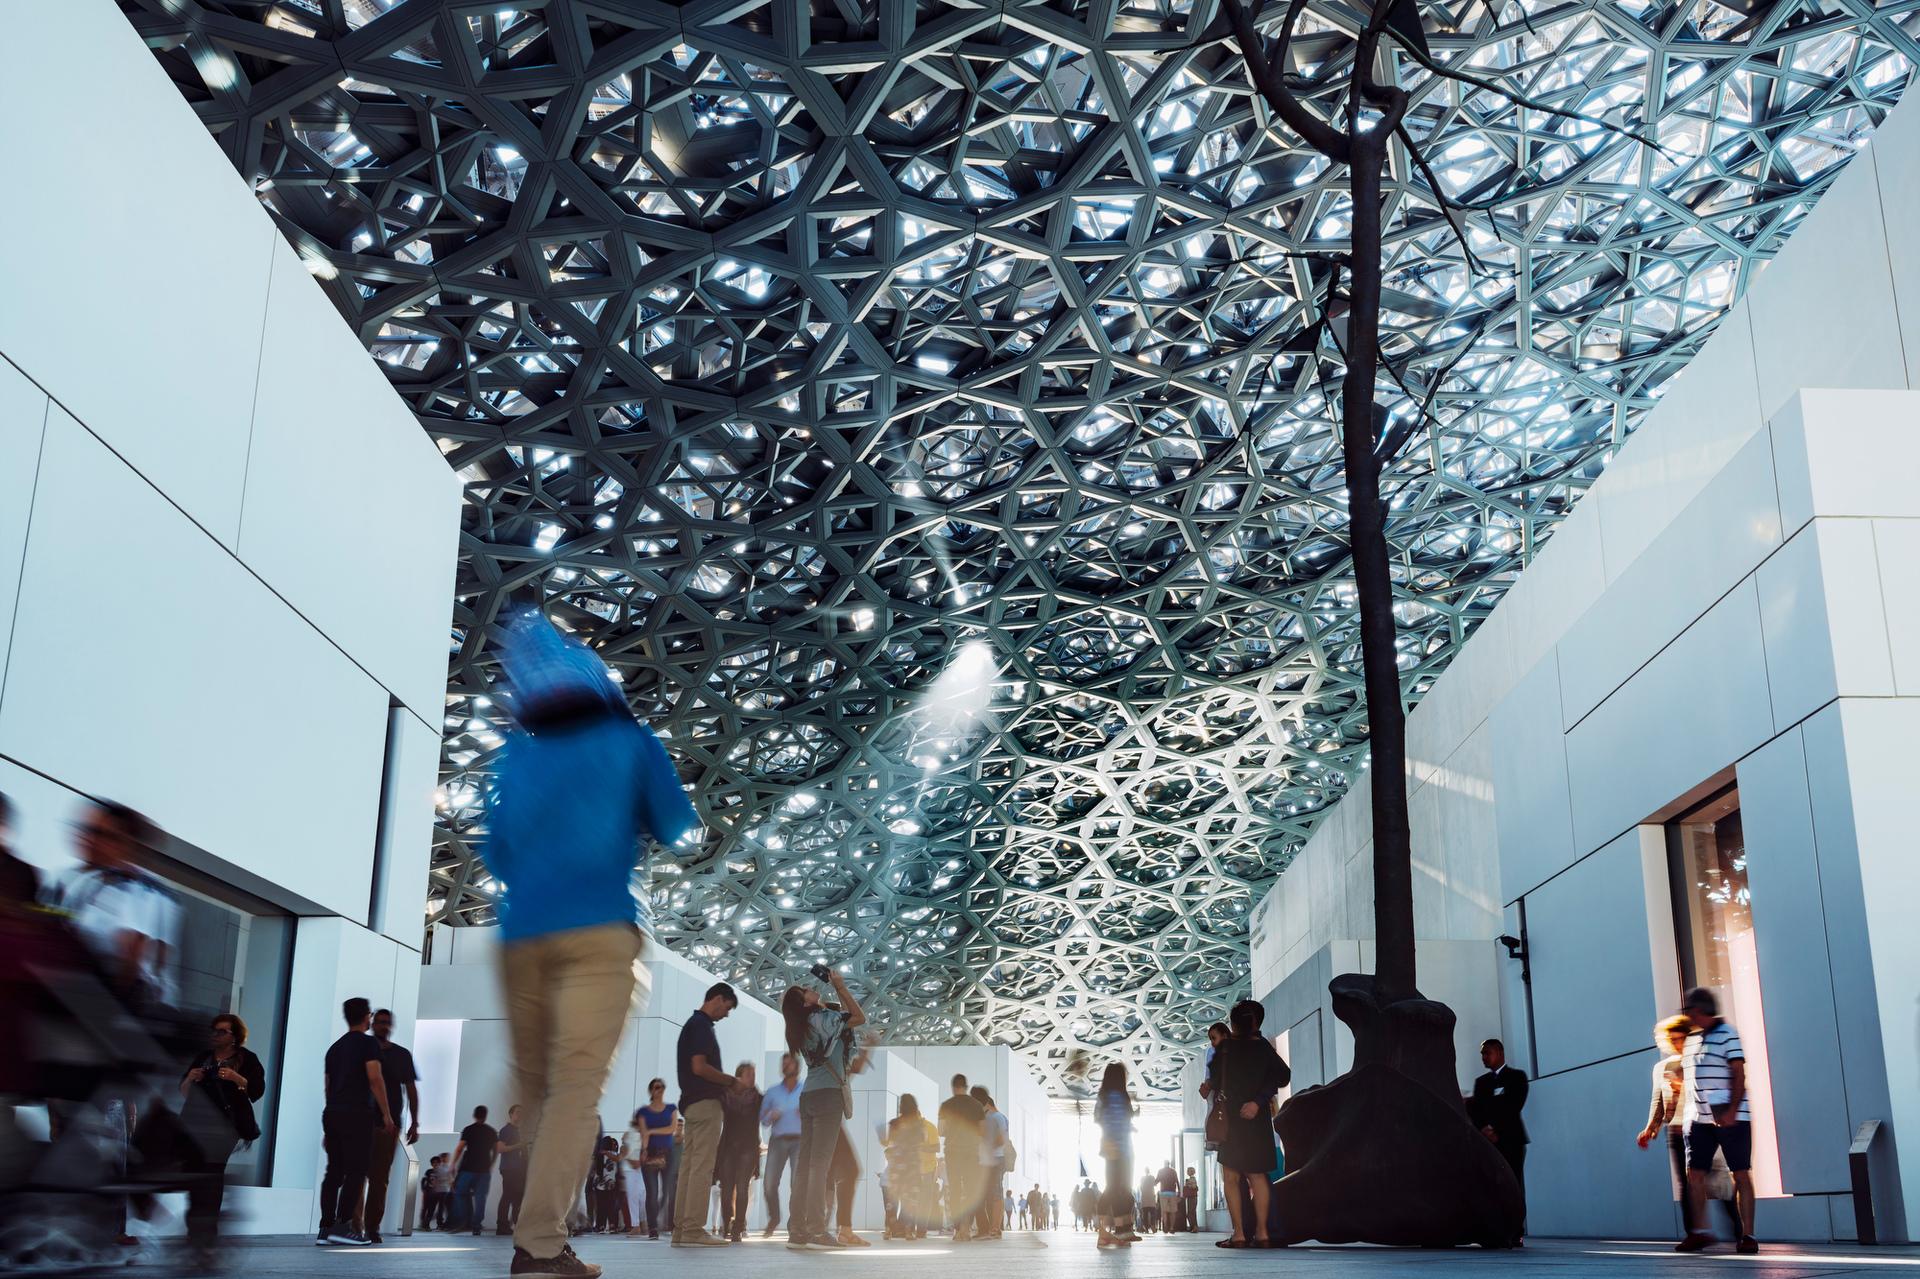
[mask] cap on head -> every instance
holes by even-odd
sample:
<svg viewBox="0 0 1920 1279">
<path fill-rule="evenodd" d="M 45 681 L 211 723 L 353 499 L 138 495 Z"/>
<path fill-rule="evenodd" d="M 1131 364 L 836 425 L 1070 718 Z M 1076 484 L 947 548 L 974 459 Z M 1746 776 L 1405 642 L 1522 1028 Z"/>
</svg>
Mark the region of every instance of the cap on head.
<svg viewBox="0 0 1920 1279">
<path fill-rule="evenodd" d="M 1697 1013 L 1704 1016 L 1718 1016 L 1718 1000 L 1713 991 L 1705 987 L 1696 987 L 1688 990 L 1682 1000 L 1681 1011 L 1688 1014 Z"/>
</svg>

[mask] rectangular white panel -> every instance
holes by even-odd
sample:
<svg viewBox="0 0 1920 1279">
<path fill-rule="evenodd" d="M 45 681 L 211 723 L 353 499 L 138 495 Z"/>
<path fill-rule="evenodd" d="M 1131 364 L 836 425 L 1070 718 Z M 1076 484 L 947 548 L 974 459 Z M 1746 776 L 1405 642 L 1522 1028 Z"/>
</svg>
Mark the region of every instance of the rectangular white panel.
<svg viewBox="0 0 1920 1279">
<path fill-rule="evenodd" d="M 440 736 L 403 707 L 394 711 L 394 732 L 389 741 L 387 808 L 381 828 L 380 864 L 382 877 L 379 915 L 372 922 L 376 930 L 416 950 L 422 943 L 434 814 L 434 799 L 440 756 Z"/>
<path fill-rule="evenodd" d="M 1839 1050 L 1820 876 L 1800 733 L 1795 728 L 1740 762 L 1737 772 L 1765 1021 L 1764 1032 L 1783 1187 L 1788 1193 L 1841 1193 L 1850 1188 L 1846 1151 L 1851 1134 L 1844 1091 L 1833 1086 Z M 1742 1025 L 1743 1036 L 1762 1034 L 1762 1028 Z"/>
<path fill-rule="evenodd" d="M 1902 696 L 1920 696 L 1920 519 L 1906 520 L 1876 520 L 1872 522 L 1882 607 L 1886 622 L 1896 692 Z"/>
<path fill-rule="evenodd" d="M 387 697 L 383 690 L 292 612 L 228 553 L 56 406 L 49 418 L 0 723 L 0 750 L 79 789 L 132 803 L 182 839 L 305 900 L 364 920 L 369 896 Z"/>
<path fill-rule="evenodd" d="M 1734 590 L 1566 735 L 1576 848 L 1595 847 L 1633 826 L 1770 738 L 1774 732 L 1757 596 L 1751 578 Z"/>
<path fill-rule="evenodd" d="M 24 554 L 48 403 L 47 396 L 11 365 L 0 359 L 0 680 L 4 679 L 19 575 Z"/>
<path fill-rule="evenodd" d="M 114 4 L 93 0 L 8 6 L 6 44 L 17 53 L 0 79 L 0 118 L 33 123 L 8 130 L 8 164 L 12 173 L 58 175 L 58 197 L 0 200 L 0 283 L 0 350 L 223 543 L 231 546 L 237 533 L 273 225 L 218 146 Z M 93 91 L 74 92 L 80 54 Z"/>
<path fill-rule="evenodd" d="M 1888 237 L 1887 247 L 1907 366 L 1911 370 L 1920 369 L 1920 245 L 1911 234 L 1902 233 L 1908 225 L 1911 211 L 1920 207 L 1920 114 L 1894 111 L 1870 135 L 1881 207 L 1892 219 L 1897 232 Z"/>
<path fill-rule="evenodd" d="M 1913 481 L 1920 472 L 1920 391 L 1854 390 L 1808 390 L 1787 405 L 1773 423 L 1782 516 L 1789 534 L 1817 516 L 1920 517 L 1920 486 Z"/>
<path fill-rule="evenodd" d="M 370 356 L 284 242 L 276 244 L 239 554 L 245 561 L 422 718 L 436 724 L 443 714 L 460 497 L 460 484 Z"/>
<path fill-rule="evenodd" d="M 1571 727 L 1754 568 L 1781 542 L 1770 440 L 1757 432 L 1653 542 L 1647 553 L 1615 578 L 1606 592 L 1563 637 L 1559 644 L 1565 723 Z"/>
<path fill-rule="evenodd" d="M 1763 269 L 1748 292 L 1763 415 L 1771 418 L 1797 391 L 1811 387 L 1906 388 L 1908 381 L 1888 259 L 1888 244 L 1871 150 L 1857 154 L 1795 231 L 1786 249 Z"/>
<path fill-rule="evenodd" d="M 1628 832 L 1525 896 L 1539 1073 L 1563 1071 L 1635 1050 L 1651 1040 L 1650 1026 L 1663 1010 L 1656 1004 L 1654 980 L 1646 946 L 1645 897 L 1637 832 Z"/>
<path fill-rule="evenodd" d="M 1443 937 L 1482 940 L 1497 933 L 1500 920 L 1499 843 L 1496 825 L 1492 770 L 1493 746 L 1491 730 L 1484 724 L 1457 749 L 1427 784 L 1437 792 L 1438 827 L 1446 891 L 1446 914 Z"/>
<path fill-rule="evenodd" d="M 1920 792 L 1914 767 L 1915 743 L 1920 742 L 1920 699 L 1843 699 L 1840 708 L 1862 892 L 1889 1089 L 1887 1116 L 1895 1133 L 1920 1131 L 1920 1037 L 1915 1034 L 1916 1009 L 1920 1007 L 1920 929 L 1914 926 L 1912 904 L 1920 893 L 1920 860 L 1914 856 L 1914 815 Z M 1901 1143 L 1902 1184 L 1907 1222 L 1920 1224 L 1920 1153 Z"/>
<path fill-rule="evenodd" d="M 1510 902 L 1565 868 L 1577 857 L 1574 843 L 1557 659 L 1552 653 L 1522 678 L 1491 714 L 1492 773 L 1502 901 Z"/>
<path fill-rule="evenodd" d="M 1647 1112 L 1656 1053 L 1650 1048 L 1634 1055 L 1533 1082 L 1524 1116 L 1532 1140 L 1528 1165 L 1528 1229 L 1534 1236 L 1591 1236 L 1601 1230 L 1617 1238 L 1667 1240 L 1676 1229 L 1678 1218 L 1664 1142 L 1642 1152 L 1631 1138 Z M 1636 1270 L 1629 1265 L 1624 1272 L 1647 1273 L 1651 1268 Z"/>
</svg>

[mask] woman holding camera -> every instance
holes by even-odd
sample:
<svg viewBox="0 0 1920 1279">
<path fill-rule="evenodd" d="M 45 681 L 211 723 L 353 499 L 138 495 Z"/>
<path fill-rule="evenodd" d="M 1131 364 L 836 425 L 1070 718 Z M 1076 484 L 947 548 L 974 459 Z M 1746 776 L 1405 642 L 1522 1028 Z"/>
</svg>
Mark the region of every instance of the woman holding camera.
<svg viewBox="0 0 1920 1279">
<path fill-rule="evenodd" d="M 852 1115 L 849 1082 L 858 1048 L 854 1032 L 867 1019 L 839 973 L 817 963 L 810 971 L 817 980 L 830 984 L 840 1003 L 828 1004 L 817 987 L 792 986 L 780 1002 L 788 1048 L 806 1062 L 807 1073 L 799 1101 L 802 1129 L 787 1247 L 796 1250 L 836 1250 L 845 1246 L 828 1233 L 826 1220 L 834 1154 L 844 1135 L 844 1120 Z"/>
</svg>

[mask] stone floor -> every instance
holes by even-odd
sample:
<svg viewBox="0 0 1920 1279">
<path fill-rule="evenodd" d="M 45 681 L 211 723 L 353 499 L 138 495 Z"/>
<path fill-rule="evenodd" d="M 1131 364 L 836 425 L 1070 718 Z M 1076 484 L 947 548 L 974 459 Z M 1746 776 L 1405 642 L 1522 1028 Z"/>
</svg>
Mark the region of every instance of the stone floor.
<svg viewBox="0 0 1920 1279">
<path fill-rule="evenodd" d="M 575 1241 L 579 1254 L 606 1267 L 607 1279 L 641 1279 L 668 1265 L 676 1274 L 789 1279 L 800 1269 L 853 1277 L 876 1270 L 928 1279 L 980 1279 L 983 1267 L 1000 1279 L 1104 1279 L 1108 1276 L 1148 1279 L 1209 1279 L 1258 1270 L 1286 1279 L 1383 1279 L 1497 1274 L 1505 1279 L 1571 1279 L 1571 1273 L 1614 1279 L 1712 1274 L 1770 1279 L 1811 1279 L 1815 1276 L 1920 1275 L 1920 1248 L 1767 1245 L 1757 1257 L 1741 1257 L 1724 1248 L 1702 1256 L 1675 1256 L 1670 1241 L 1540 1240 L 1520 1252 L 1434 1251 L 1301 1247 L 1278 1252 L 1235 1252 L 1213 1248 L 1214 1235 L 1151 1237 L 1124 1251 L 1098 1252 L 1090 1235 L 1012 1233 L 1000 1242 L 954 1246 L 943 1241 L 909 1245 L 877 1243 L 873 1248 L 841 1253 L 793 1253 L 776 1240 L 715 1249 L 670 1250 L 666 1244 L 589 1236 Z M 468 1279 L 472 1276 L 505 1276 L 511 1253 L 508 1240 L 427 1234 L 360 1250 L 316 1249 L 309 1239 L 236 1240 L 229 1257 L 230 1274 L 255 1279 L 296 1276 L 354 1279 Z"/>
</svg>

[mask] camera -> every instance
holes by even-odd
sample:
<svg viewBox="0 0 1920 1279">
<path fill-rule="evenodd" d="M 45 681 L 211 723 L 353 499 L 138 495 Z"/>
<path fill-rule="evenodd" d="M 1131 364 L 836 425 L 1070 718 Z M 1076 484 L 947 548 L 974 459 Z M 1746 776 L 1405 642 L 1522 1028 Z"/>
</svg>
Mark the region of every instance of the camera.
<svg viewBox="0 0 1920 1279">
<path fill-rule="evenodd" d="M 810 966 L 809 971 L 812 976 L 822 982 L 831 982 L 832 972 L 826 965 L 816 962 Z"/>
</svg>

